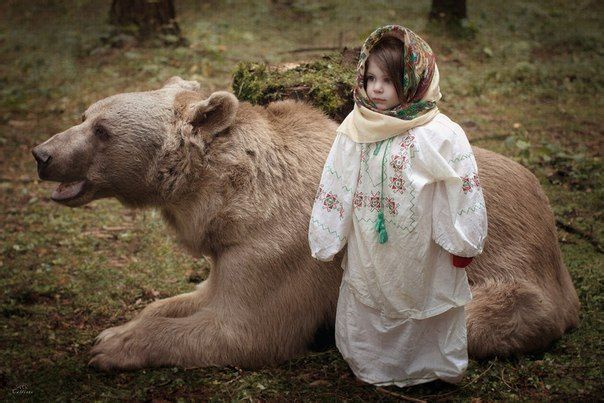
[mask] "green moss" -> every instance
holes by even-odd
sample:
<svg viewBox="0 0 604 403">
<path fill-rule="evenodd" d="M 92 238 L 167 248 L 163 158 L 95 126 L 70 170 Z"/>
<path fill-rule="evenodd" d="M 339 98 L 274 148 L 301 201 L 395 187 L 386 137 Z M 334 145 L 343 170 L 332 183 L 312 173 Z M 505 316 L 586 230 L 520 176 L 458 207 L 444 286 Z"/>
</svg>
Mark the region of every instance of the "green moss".
<svg viewBox="0 0 604 403">
<path fill-rule="evenodd" d="M 352 108 L 352 89 L 354 85 L 355 75 L 354 68 L 343 63 L 341 54 L 333 54 L 311 63 L 304 63 L 289 69 L 272 68 L 265 64 L 244 62 L 238 65 L 233 75 L 233 91 L 239 99 L 262 105 L 275 101 L 290 98 L 307 101 L 321 109 L 328 115 L 340 121 Z"/>
<path fill-rule="evenodd" d="M 239 63 L 233 75 L 233 91 L 238 99 L 248 101 L 254 104 L 269 103 L 263 99 L 265 99 L 265 93 L 267 85 L 267 81 L 269 78 L 268 67 L 265 65 L 257 63 L 243 62 Z"/>
</svg>

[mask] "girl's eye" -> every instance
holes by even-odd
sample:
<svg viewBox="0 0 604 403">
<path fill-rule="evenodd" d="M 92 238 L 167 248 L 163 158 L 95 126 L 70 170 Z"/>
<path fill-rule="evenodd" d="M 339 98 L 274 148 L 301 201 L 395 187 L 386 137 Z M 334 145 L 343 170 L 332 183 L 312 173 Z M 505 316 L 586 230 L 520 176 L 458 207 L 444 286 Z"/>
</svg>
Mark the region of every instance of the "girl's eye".
<svg viewBox="0 0 604 403">
<path fill-rule="evenodd" d="M 105 140 L 109 139 L 109 133 L 105 127 L 101 125 L 95 125 L 94 130 L 93 128 L 94 134 L 95 136 L 103 140 Z"/>
<path fill-rule="evenodd" d="M 372 81 L 375 79 L 373 76 L 368 76 L 367 79 L 367 81 L 371 82 Z"/>
<path fill-rule="evenodd" d="M 388 83 L 392 83 L 391 82 L 390 78 L 384 78 L 384 82 L 390 84 Z"/>
</svg>

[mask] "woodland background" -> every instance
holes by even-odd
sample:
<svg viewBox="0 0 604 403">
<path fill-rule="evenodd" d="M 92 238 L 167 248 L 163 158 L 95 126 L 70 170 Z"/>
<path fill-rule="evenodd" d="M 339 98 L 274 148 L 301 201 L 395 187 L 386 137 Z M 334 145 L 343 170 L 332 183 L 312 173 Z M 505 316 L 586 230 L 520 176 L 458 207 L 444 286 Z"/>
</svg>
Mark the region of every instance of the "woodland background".
<svg viewBox="0 0 604 403">
<path fill-rule="evenodd" d="M 603 327 L 603 238 L 602 117 L 604 77 L 603 27 L 604 3 L 599 1 L 467 1 L 467 18 L 453 23 L 428 19 L 431 1 L 175 1 L 176 30 L 174 24 L 162 25 L 158 35 L 138 40 L 138 28 L 109 25 L 112 1 L 74 0 L 70 1 L 12 0 L 0 2 L 0 399 L 65 400 L 163 399 L 178 400 L 204 399 L 395 400 L 596 400 L 602 397 Z M 373 28 L 390 23 L 405 25 L 422 35 L 434 48 L 441 72 L 442 110 L 464 127 L 473 144 L 511 156 L 533 171 L 543 184 L 555 212 L 562 251 L 582 302 L 580 326 L 544 351 L 527 356 L 471 362 L 467 376 L 459 386 L 435 383 L 403 389 L 374 387 L 358 383 L 335 348 L 302 356 L 276 367 L 254 371 L 235 367 L 191 369 L 167 368 L 104 374 L 87 367 L 89 347 L 100 330 L 126 321 L 151 301 L 189 291 L 209 273 L 206 261 L 189 258 L 176 244 L 155 211 L 129 211 L 113 200 L 101 200 L 79 209 L 69 209 L 50 202 L 53 184 L 39 182 L 30 150 L 34 145 L 79 122 L 81 113 L 96 100 L 120 92 L 156 89 L 173 74 L 200 82 L 204 90 L 231 89 L 233 74 L 247 71 L 247 61 L 271 66 L 319 61 L 326 51 L 357 47 Z"/>
</svg>

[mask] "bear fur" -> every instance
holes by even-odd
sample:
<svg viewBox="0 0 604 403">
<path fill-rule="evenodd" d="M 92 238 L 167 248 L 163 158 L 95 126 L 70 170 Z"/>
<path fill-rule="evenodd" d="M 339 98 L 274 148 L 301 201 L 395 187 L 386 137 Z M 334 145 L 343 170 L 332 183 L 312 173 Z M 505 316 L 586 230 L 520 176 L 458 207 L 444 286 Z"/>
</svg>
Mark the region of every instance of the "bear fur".
<svg viewBox="0 0 604 403">
<path fill-rule="evenodd" d="M 245 367 L 258 367 L 280 363 L 308 350 L 319 331 L 333 328 L 341 274 L 341 253 L 334 262 L 324 263 L 311 258 L 307 238 L 309 217 L 324 162 L 338 126 L 318 110 L 301 102 L 283 101 L 260 107 L 239 101 L 229 92 L 216 92 L 205 98 L 197 84 L 174 77 L 159 90 L 115 95 L 92 104 L 85 113 L 83 122 L 47 140 L 33 150 L 40 178 L 61 183 L 51 198 L 73 208 L 103 197 L 115 197 L 128 207 L 151 207 L 159 209 L 180 242 L 195 256 L 204 256 L 212 263 L 209 276 L 192 292 L 151 303 L 130 322 L 101 332 L 92 351 L 91 364 L 102 369 L 129 369 L 167 365 L 185 366 L 234 365 Z M 525 168 L 502 155 L 474 147 L 483 185 L 489 220 L 488 237 L 483 253 L 466 268 L 474 299 L 466 306 L 469 354 L 476 358 L 517 354 L 544 348 L 578 322 L 579 301 L 561 257 L 553 215 L 537 179 Z"/>
</svg>

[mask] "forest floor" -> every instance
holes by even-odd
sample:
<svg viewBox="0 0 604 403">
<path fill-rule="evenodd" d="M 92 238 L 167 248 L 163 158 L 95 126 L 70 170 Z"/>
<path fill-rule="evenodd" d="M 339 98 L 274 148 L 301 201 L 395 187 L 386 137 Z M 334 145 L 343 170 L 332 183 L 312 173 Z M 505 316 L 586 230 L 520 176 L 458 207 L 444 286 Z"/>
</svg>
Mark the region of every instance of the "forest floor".
<svg viewBox="0 0 604 403">
<path fill-rule="evenodd" d="M 424 400 L 599 400 L 603 391 L 603 220 L 604 188 L 602 180 L 604 55 L 602 50 L 604 3 L 596 1 L 548 1 L 468 2 L 470 29 L 476 31 L 473 39 L 454 39 L 426 23 L 430 0 L 411 2 L 376 2 L 369 8 L 364 1 L 292 2 L 292 9 L 284 9 L 267 2 L 216 2 L 176 1 L 178 19 L 190 45 L 178 48 L 114 48 L 103 44 L 110 1 L 8 1 L 0 3 L 0 318 L 0 400 L 222 399 L 375 400 L 419 399 Z M 230 89 L 232 73 L 240 61 L 259 61 L 273 64 L 314 59 L 322 52 L 292 52 L 304 48 L 357 47 L 375 27 L 389 23 L 405 24 L 430 42 L 438 57 L 444 98 L 440 108 L 464 127 L 473 143 L 518 159 L 538 176 L 550 199 L 557 220 L 563 256 L 582 302 L 580 325 L 543 352 L 527 356 L 471 362 L 467 375 L 457 387 L 437 382 L 403 389 L 379 388 L 357 382 L 336 349 L 304 355 L 273 368 L 254 371 L 235 367 L 186 369 L 166 368 L 104 374 L 86 366 L 94 337 L 105 328 L 125 322 L 152 300 L 192 290 L 207 274 L 207 262 L 190 258 L 178 247 L 155 211 L 129 211 L 114 200 L 101 200 L 79 209 L 64 208 L 49 201 L 53 184 L 38 182 L 31 147 L 77 123 L 88 104 L 117 92 L 151 90 L 173 75 L 199 81 L 205 90 Z"/>
</svg>

